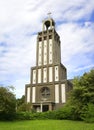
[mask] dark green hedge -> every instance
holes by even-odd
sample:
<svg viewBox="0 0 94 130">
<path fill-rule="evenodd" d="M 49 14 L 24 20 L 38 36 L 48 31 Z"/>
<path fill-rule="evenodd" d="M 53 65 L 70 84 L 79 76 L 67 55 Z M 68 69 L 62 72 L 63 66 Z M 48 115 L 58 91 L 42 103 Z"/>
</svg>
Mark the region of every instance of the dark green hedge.
<svg viewBox="0 0 94 130">
<path fill-rule="evenodd" d="M 28 112 L 20 112 L 16 114 L 16 119 L 19 120 L 35 120 L 38 119 L 36 120 L 49 119 L 60 119 L 58 120 L 67 119 L 71 119 L 74 117 L 72 116 L 73 114 L 72 108 L 66 107 L 63 108 L 55 111 L 50 111 L 39 113 L 41 112 L 36 113 Z"/>
<path fill-rule="evenodd" d="M 17 119 L 16 118 L 16 113 L 14 112 L 15 113 L 10 112 L 12 113 L 2 112 L 1 110 L 0 115 L 0 120 L 5 120 L 9 121 Z"/>
<path fill-rule="evenodd" d="M 60 120 L 66 119 L 67 120 L 84 120 L 86 122 L 94 122 L 94 104 L 88 104 L 87 109 L 84 111 L 83 112 L 81 115 L 81 116 L 79 119 L 77 112 L 76 114 L 76 109 L 72 106 L 65 106 L 62 108 L 58 110 L 54 111 L 49 111 L 40 113 L 30 112 L 22 112 L 12 113 L 8 113 L 0 112 L 0 120 L 45 120 L 49 119 Z"/>
</svg>

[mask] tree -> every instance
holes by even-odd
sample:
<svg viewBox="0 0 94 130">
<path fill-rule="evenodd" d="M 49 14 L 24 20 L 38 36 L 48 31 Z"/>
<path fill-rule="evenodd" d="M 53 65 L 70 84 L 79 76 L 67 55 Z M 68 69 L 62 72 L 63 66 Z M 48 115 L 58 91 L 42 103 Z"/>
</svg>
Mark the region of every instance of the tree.
<svg viewBox="0 0 94 130">
<path fill-rule="evenodd" d="M 19 112 L 31 112 L 31 103 L 24 103 L 20 105 L 17 110 Z"/>
<path fill-rule="evenodd" d="M 25 96 L 23 95 L 22 97 L 17 99 L 17 111 L 22 111 L 26 112 L 27 111 L 31 111 L 31 103 L 25 103 Z"/>
<path fill-rule="evenodd" d="M 94 106 L 94 70 L 93 68 L 90 72 L 82 74 L 84 75 L 80 77 L 75 77 L 73 81 L 73 89 L 71 93 L 70 100 L 70 105 L 72 105 L 74 110 L 74 115 L 76 119 L 83 119 L 83 115 L 84 117 L 86 110 L 87 112 L 87 108 L 89 111 L 88 106 L 88 104 L 93 104 Z"/>
<path fill-rule="evenodd" d="M 0 90 L 0 111 L 1 117 L 0 118 L 4 118 L 8 119 L 12 118 L 16 111 L 16 108 L 15 110 L 16 106 L 16 100 L 15 96 L 11 90 L 14 88 L 12 87 L 2 87 L 1 85 Z"/>
<path fill-rule="evenodd" d="M 17 103 L 17 107 L 21 106 L 24 102 L 25 104 L 25 95 L 22 95 L 22 97 L 17 99 L 16 101 Z"/>
</svg>

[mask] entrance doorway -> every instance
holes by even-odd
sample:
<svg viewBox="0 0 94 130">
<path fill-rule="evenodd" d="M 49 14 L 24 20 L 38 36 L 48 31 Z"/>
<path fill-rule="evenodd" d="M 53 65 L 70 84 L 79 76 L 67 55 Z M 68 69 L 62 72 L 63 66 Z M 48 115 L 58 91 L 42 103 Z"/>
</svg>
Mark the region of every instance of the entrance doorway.
<svg viewBox="0 0 94 130">
<path fill-rule="evenodd" d="M 45 112 L 49 110 L 49 105 L 43 105 L 43 110 L 41 111 Z"/>
</svg>

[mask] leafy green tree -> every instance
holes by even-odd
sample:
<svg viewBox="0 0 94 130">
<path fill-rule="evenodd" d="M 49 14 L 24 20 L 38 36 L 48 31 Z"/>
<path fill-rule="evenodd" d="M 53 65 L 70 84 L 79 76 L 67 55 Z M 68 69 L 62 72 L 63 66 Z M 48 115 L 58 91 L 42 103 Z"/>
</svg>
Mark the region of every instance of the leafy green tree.
<svg viewBox="0 0 94 130">
<path fill-rule="evenodd" d="M 31 112 L 31 104 L 29 103 L 24 103 L 20 105 L 17 110 L 19 112 Z"/>
<path fill-rule="evenodd" d="M 21 106 L 24 102 L 25 104 L 25 95 L 22 95 L 22 97 L 17 99 L 16 101 L 17 103 L 17 107 Z"/>
<path fill-rule="evenodd" d="M 25 111 L 23 112 L 27 111 L 31 111 L 31 104 L 29 103 L 25 103 L 25 96 L 23 95 L 22 97 L 17 99 L 17 111 Z"/>
<path fill-rule="evenodd" d="M 71 93 L 70 100 L 70 105 L 72 105 L 74 110 L 74 115 L 75 119 L 82 119 L 84 114 L 87 110 L 88 106 L 88 104 L 94 104 L 94 70 L 93 68 L 90 72 L 82 74 L 84 75 L 80 77 L 75 77 L 73 81 L 73 89 Z"/>
<path fill-rule="evenodd" d="M 1 85 L 0 90 L 0 114 L 2 115 L 1 118 L 5 118 L 9 119 L 10 118 L 14 115 L 16 111 L 15 112 L 16 104 L 16 100 L 15 96 L 12 91 L 13 89 L 13 87 L 2 87 Z"/>
<path fill-rule="evenodd" d="M 92 123 L 94 122 L 94 104 L 90 103 L 89 102 L 86 110 L 83 114 L 82 117 L 84 121 Z"/>
</svg>

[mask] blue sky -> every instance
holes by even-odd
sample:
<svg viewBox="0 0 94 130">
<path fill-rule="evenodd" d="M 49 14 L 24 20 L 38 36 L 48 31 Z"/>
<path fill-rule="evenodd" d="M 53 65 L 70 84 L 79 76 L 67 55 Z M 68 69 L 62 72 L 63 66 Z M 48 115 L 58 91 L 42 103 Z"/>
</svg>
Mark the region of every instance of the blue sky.
<svg viewBox="0 0 94 130">
<path fill-rule="evenodd" d="M 61 42 L 61 62 L 66 66 L 67 70 L 68 79 L 81 75 L 85 72 L 87 72 L 91 69 L 94 68 L 94 0 L 48 0 L 44 2 L 44 0 L 36 0 L 38 1 L 30 0 L 0 0 L 0 85 L 9 86 L 7 85 L 12 85 L 16 88 L 15 93 L 17 98 L 22 96 L 24 94 L 25 88 L 25 84 L 30 83 L 30 68 L 36 65 L 36 41 L 37 33 L 42 30 L 42 20 L 46 19 L 48 11 L 52 12 L 52 18 L 55 20 L 56 24 L 56 30 L 60 36 Z"/>
</svg>

